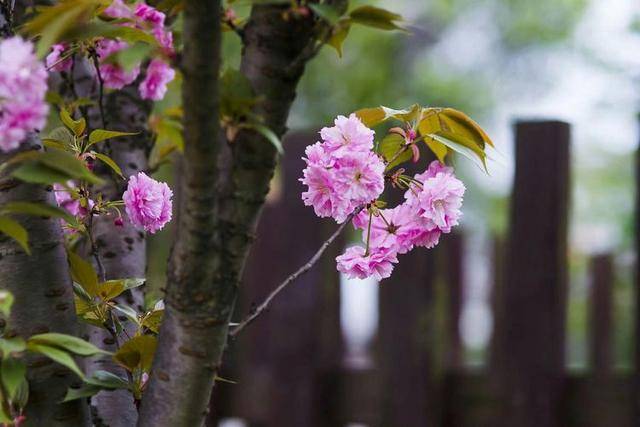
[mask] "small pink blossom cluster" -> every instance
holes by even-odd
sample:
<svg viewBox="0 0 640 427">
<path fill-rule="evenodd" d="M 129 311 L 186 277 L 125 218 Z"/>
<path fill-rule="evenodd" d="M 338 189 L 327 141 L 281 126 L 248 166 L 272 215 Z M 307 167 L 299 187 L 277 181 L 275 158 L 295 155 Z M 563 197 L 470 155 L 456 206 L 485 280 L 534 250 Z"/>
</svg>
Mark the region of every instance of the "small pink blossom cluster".
<svg viewBox="0 0 640 427">
<path fill-rule="evenodd" d="M 163 228 L 172 219 L 172 191 L 166 183 L 157 181 L 149 177 L 142 172 L 129 178 L 127 190 L 123 194 L 126 212 L 133 225 L 150 233 L 154 233 Z"/>
<path fill-rule="evenodd" d="M 354 113 L 348 117 L 340 116 L 335 120 L 335 126 L 323 128 L 320 133 L 322 141 L 307 147 L 305 161 L 307 165 L 300 181 L 309 188 L 301 194 L 305 205 L 312 206 L 319 217 L 331 217 L 341 224 L 357 207 L 375 200 L 384 191 L 384 175 L 385 165 L 382 159 L 373 152 L 374 131 L 365 126 Z"/>
<path fill-rule="evenodd" d="M 16 36 L 0 41 L 0 150 L 5 152 L 17 148 L 25 139 L 28 133 L 40 129 L 45 125 L 48 112 L 48 106 L 44 99 L 47 89 L 47 74 L 44 66 L 35 56 L 32 43 Z"/>
<path fill-rule="evenodd" d="M 433 161 L 425 172 L 414 177 L 416 181 L 405 193 L 405 202 L 392 209 L 378 210 L 374 216 L 364 210 L 353 218 L 354 228 L 363 230 L 363 241 L 368 244 L 368 249 L 358 246 L 349 247 L 345 253 L 336 258 L 338 271 L 345 273 L 349 278 L 361 278 L 373 277 L 379 280 L 390 277 L 394 264 L 398 262 L 398 255 L 407 253 L 415 247 L 433 248 L 437 244 L 442 233 L 449 233 L 452 227 L 457 225 L 462 214 L 460 210 L 465 190 L 463 183 L 454 176 L 452 168 L 444 166 L 439 161 Z"/>
<path fill-rule="evenodd" d="M 56 183 L 53 187 L 56 203 L 62 208 L 78 219 L 82 219 L 88 215 L 96 204 L 93 200 L 89 199 L 85 206 L 83 206 L 80 198 L 74 195 L 76 187 L 75 183 L 72 181 L 67 181 L 66 186 Z M 66 233 L 74 233 L 76 231 L 66 226 L 66 222 L 62 219 L 63 231 Z"/>
<path fill-rule="evenodd" d="M 113 0 L 110 6 L 103 11 L 106 16 L 116 19 L 127 19 L 122 25 L 135 27 L 149 32 L 156 40 L 165 59 L 156 58 L 152 59 L 147 69 L 144 80 L 140 83 L 138 89 L 142 98 L 157 101 L 162 99 L 166 93 L 168 83 L 174 79 L 175 72 L 166 60 L 175 54 L 173 43 L 173 33 L 165 28 L 165 14 L 144 3 L 140 3 L 130 6 L 126 4 L 121 0 Z M 120 40 L 102 39 L 97 43 L 96 52 L 100 60 L 100 72 L 106 88 L 113 89 L 120 89 L 134 82 L 140 74 L 141 64 L 136 64 L 128 70 L 108 58 L 112 55 L 129 48 L 129 43 Z M 52 51 L 46 58 L 47 66 L 54 71 L 68 71 L 71 66 L 71 59 L 62 56 L 67 46 L 63 44 L 53 45 Z"/>
</svg>

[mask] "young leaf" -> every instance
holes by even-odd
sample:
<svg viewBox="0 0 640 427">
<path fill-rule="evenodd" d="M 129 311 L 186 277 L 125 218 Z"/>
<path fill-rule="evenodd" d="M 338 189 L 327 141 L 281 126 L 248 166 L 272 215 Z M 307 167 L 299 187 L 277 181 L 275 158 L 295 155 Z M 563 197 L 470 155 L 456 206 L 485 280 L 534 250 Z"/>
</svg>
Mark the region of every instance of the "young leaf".
<svg viewBox="0 0 640 427">
<path fill-rule="evenodd" d="M 103 162 L 108 166 L 118 175 L 123 178 L 124 178 L 121 168 L 108 156 L 103 154 L 94 152 L 93 154 L 100 160 Z"/>
<path fill-rule="evenodd" d="M 138 314 L 134 309 L 124 304 L 120 303 L 113 305 L 113 308 L 120 312 L 124 315 L 132 322 L 137 325 L 139 325 L 139 321 Z"/>
<path fill-rule="evenodd" d="M 312 3 L 308 3 L 308 7 L 312 9 L 315 14 L 323 19 L 332 25 L 336 23 L 340 18 L 340 14 L 338 10 L 332 5 L 328 4 Z"/>
<path fill-rule="evenodd" d="M 124 283 L 119 280 L 109 280 L 99 285 L 99 289 L 98 296 L 104 301 L 109 301 L 115 298 L 121 294 L 125 289 Z"/>
<path fill-rule="evenodd" d="M 91 356 L 97 354 L 111 354 L 86 341 L 71 335 L 56 333 L 45 333 L 31 336 L 28 340 L 28 343 L 33 343 L 46 345 L 59 348 L 66 351 L 83 356 Z"/>
<path fill-rule="evenodd" d="M 10 401 L 14 400 L 19 389 L 23 382 L 26 382 L 26 365 L 21 360 L 14 358 L 3 358 L 0 364 L 0 374 L 2 378 L 2 383 Z"/>
<path fill-rule="evenodd" d="M 143 326 L 149 329 L 155 333 L 158 333 L 161 322 L 164 315 L 164 310 L 155 310 L 143 318 L 142 323 Z"/>
<path fill-rule="evenodd" d="M 71 146 L 74 142 L 74 137 L 66 127 L 60 127 L 53 129 L 42 141 L 49 141 L 53 140 L 61 143 L 65 146 Z"/>
<path fill-rule="evenodd" d="M 327 40 L 327 44 L 334 48 L 337 52 L 339 57 L 341 58 L 343 54 L 342 46 L 348 35 L 351 27 L 351 22 L 349 19 L 345 19 L 338 22 L 332 29 L 331 37 Z"/>
<path fill-rule="evenodd" d="M 486 171 L 486 165 L 485 160 L 484 153 L 480 154 L 467 146 L 457 141 L 447 138 L 453 136 L 449 134 L 444 135 L 438 134 L 429 134 L 428 136 L 436 141 L 441 143 L 456 152 L 462 155 L 470 160 L 475 164 L 482 170 Z"/>
<path fill-rule="evenodd" d="M 139 335 L 124 343 L 113 357 L 115 361 L 131 371 L 135 369 L 139 368 L 146 372 L 150 370 L 154 354 L 156 350 L 157 340 L 154 336 L 148 335 Z"/>
<path fill-rule="evenodd" d="M 384 9 L 368 5 L 365 5 L 352 10 L 349 14 L 352 21 L 359 24 L 384 30 L 394 30 L 398 29 L 403 30 L 395 21 L 402 21 L 402 16 Z"/>
<path fill-rule="evenodd" d="M 23 249 L 27 254 L 31 254 L 28 244 L 28 234 L 25 228 L 21 226 L 18 222 L 6 216 L 0 216 L 0 232 L 4 233 L 16 241 Z"/>
<path fill-rule="evenodd" d="M 97 274 L 91 264 L 83 259 L 78 255 L 72 252 L 68 252 L 68 258 L 70 265 L 72 278 L 76 282 L 81 285 L 85 292 L 92 297 L 96 297 L 99 291 Z"/>
<path fill-rule="evenodd" d="M 12 172 L 12 176 L 25 182 L 39 184 L 63 183 L 73 178 L 68 175 L 69 174 L 64 173 L 38 162 L 29 162 L 22 165 Z"/>
<path fill-rule="evenodd" d="M 0 338 L 0 352 L 2 353 L 2 357 L 5 358 L 10 357 L 16 353 L 22 353 L 26 348 L 26 343 L 23 338 L 17 337 L 13 337 L 11 338 Z"/>
<path fill-rule="evenodd" d="M 76 179 L 85 180 L 94 184 L 101 184 L 102 180 L 89 171 L 84 163 L 71 153 L 56 149 L 51 149 L 46 152 L 39 152 L 34 156 L 30 156 L 26 163 L 13 172 L 13 175 L 28 182 L 40 183 L 65 182 L 70 179 Z"/>
<path fill-rule="evenodd" d="M 86 383 L 95 386 L 99 387 L 102 389 L 112 390 L 119 389 L 128 389 L 130 386 L 126 379 L 120 377 L 110 372 L 102 370 L 97 370 L 89 377 L 85 379 Z"/>
<path fill-rule="evenodd" d="M 60 111 L 60 118 L 64 125 L 69 129 L 77 136 L 81 136 L 86 128 L 86 122 L 84 118 L 79 119 L 77 120 L 73 119 L 69 113 L 66 109 L 62 108 Z"/>
<path fill-rule="evenodd" d="M 61 403 L 67 402 L 79 399 L 91 397 L 103 390 L 104 389 L 96 385 L 88 384 L 84 384 L 79 388 L 69 388 L 64 398 Z"/>
<path fill-rule="evenodd" d="M 136 135 L 137 133 L 124 132 L 104 130 L 102 129 L 96 129 L 90 133 L 89 138 L 89 146 L 99 142 L 105 141 L 105 140 L 118 137 Z"/>
<path fill-rule="evenodd" d="M 283 154 L 284 152 L 281 141 L 278 137 L 272 130 L 265 126 L 261 124 L 257 123 L 247 123 L 249 124 L 244 124 L 240 127 L 251 129 L 261 134 L 270 142 L 274 145 L 279 154 Z"/>
<path fill-rule="evenodd" d="M 410 150 L 406 150 L 401 154 L 392 162 L 391 161 L 402 148 L 405 144 L 405 138 L 396 133 L 388 133 L 379 144 L 378 151 L 389 163 L 386 168 L 389 169 L 408 160 L 412 157 L 412 153 Z"/>
<path fill-rule="evenodd" d="M 77 223 L 76 218 L 67 211 L 63 209 L 45 203 L 25 202 L 10 202 L 0 206 L 0 210 L 7 213 L 22 214 L 45 217 L 61 218 L 65 219 L 68 223 L 75 224 Z"/>
<path fill-rule="evenodd" d="M 84 380 L 85 376 L 69 353 L 56 347 L 52 347 L 47 345 L 41 344 L 34 342 L 29 342 L 27 345 L 27 349 L 33 352 L 42 354 L 56 362 L 68 368 L 81 378 Z"/>
</svg>

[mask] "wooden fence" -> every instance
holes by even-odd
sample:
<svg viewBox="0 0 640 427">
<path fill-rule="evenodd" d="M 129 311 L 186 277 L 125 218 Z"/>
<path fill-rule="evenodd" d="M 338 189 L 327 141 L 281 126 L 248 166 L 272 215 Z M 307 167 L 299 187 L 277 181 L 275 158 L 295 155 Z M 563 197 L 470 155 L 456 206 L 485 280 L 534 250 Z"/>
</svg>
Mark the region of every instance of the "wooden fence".
<svg viewBox="0 0 640 427">
<path fill-rule="evenodd" d="M 340 285 L 334 258 L 344 248 L 345 241 L 338 242 L 317 266 L 281 295 L 268 312 L 230 345 L 221 376 L 238 382 L 217 384 L 207 425 L 214 426 L 223 418 L 239 418 L 252 427 L 306 427 L 343 426 L 352 423 L 370 426 L 525 427 L 623 427 L 640 425 L 638 398 L 639 375 L 620 375 L 612 370 L 612 301 L 614 270 L 611 255 L 595 256 L 590 263 L 588 374 L 569 374 L 566 368 L 567 238 L 570 165 L 570 127 L 559 121 L 517 122 L 515 151 L 516 169 L 506 241 L 496 240 L 492 264 L 492 304 L 494 325 L 487 366 L 473 369 L 463 366 L 463 347 L 459 328 L 463 296 L 465 241 L 463 234 L 446 235 L 436 250 L 417 250 L 403 256 L 392 277 L 379 286 L 378 328 L 372 349 L 372 364 L 360 366 L 345 363 L 345 347 L 340 326 Z M 303 150 L 316 135 L 294 134 L 287 139 L 279 190 L 264 210 L 243 281 L 237 313 L 244 314 L 280 281 L 310 257 L 336 226 L 330 221 L 321 221 L 300 201 Z M 636 315 L 636 337 L 640 328 L 640 316 Z M 640 360 L 640 346 L 634 358 Z"/>
</svg>

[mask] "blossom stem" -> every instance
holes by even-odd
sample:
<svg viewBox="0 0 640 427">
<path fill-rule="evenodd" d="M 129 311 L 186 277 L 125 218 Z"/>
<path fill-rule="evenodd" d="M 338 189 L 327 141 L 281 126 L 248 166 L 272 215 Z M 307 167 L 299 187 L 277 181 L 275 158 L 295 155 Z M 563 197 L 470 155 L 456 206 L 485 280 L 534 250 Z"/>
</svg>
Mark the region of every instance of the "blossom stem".
<svg viewBox="0 0 640 427">
<path fill-rule="evenodd" d="M 101 120 L 103 129 L 106 129 L 106 124 L 104 108 L 104 80 L 102 76 L 99 61 L 98 55 L 96 51 L 92 49 L 90 52 L 90 56 L 95 67 L 99 85 L 98 103 Z"/>
<path fill-rule="evenodd" d="M 372 220 L 373 213 L 371 212 L 370 211 L 369 218 L 367 233 L 366 246 L 364 257 L 368 256 L 369 254 L 369 247 L 371 230 Z"/>
<path fill-rule="evenodd" d="M 348 223 L 359 213 L 366 207 L 363 205 L 354 210 L 326 241 L 322 244 L 316 253 L 309 259 L 307 263 L 302 266 L 283 281 L 270 293 L 262 303 L 253 310 L 229 332 L 229 337 L 233 339 L 245 328 L 264 312 L 268 309 L 274 298 L 298 278 L 312 268 L 322 256 L 326 250 L 341 233 Z"/>
</svg>

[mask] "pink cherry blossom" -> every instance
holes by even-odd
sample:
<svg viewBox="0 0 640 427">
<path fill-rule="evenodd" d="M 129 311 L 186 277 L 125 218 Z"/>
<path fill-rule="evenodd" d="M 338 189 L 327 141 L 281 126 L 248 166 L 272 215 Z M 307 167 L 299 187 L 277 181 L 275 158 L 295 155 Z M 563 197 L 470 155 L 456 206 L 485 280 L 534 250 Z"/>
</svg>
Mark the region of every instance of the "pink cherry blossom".
<svg viewBox="0 0 640 427">
<path fill-rule="evenodd" d="M 344 198 L 342 193 L 338 191 L 335 186 L 335 181 L 333 177 L 333 170 L 315 165 L 309 165 L 303 172 L 302 183 L 308 186 L 308 190 L 302 193 L 302 198 L 306 206 L 312 206 L 317 216 L 322 217 L 333 217 L 338 223 L 342 223 L 353 210 L 354 208 L 348 199 Z"/>
<path fill-rule="evenodd" d="M 172 192 L 166 183 L 156 181 L 142 172 L 129 178 L 127 190 L 124 192 L 123 197 L 126 211 L 133 225 L 150 233 L 154 233 L 161 229 L 171 220 L 172 214 Z"/>
<path fill-rule="evenodd" d="M 338 271 L 342 272 L 350 278 L 356 278 L 363 279 L 369 277 L 373 277 L 378 280 L 386 278 L 391 275 L 393 268 L 393 264 L 398 262 L 396 253 L 392 249 L 383 247 L 375 248 L 370 248 L 369 254 L 365 255 L 365 248 L 360 246 L 351 246 L 344 253 L 336 258 Z"/>
<path fill-rule="evenodd" d="M 44 99 L 47 89 L 47 73 L 43 64 L 37 60 L 32 43 L 16 36 L 0 41 L 0 150 L 9 151 L 18 147 L 26 138 L 28 133 L 40 129 L 45 125 L 48 112 L 48 106 Z"/>
<path fill-rule="evenodd" d="M 138 19 L 142 21 L 150 24 L 153 28 L 159 27 L 163 27 L 165 19 L 165 14 L 150 6 L 144 3 L 140 3 L 135 6 L 134 14 Z"/>
<path fill-rule="evenodd" d="M 426 228 L 432 229 L 436 228 L 445 233 L 450 232 L 451 228 L 459 223 L 458 221 L 462 214 L 460 210 L 462 204 L 465 187 L 463 183 L 455 177 L 451 171 L 445 170 L 441 170 L 434 175 L 423 180 L 419 179 L 428 176 L 424 174 L 415 176 L 417 179 L 422 181 L 422 187 L 418 189 L 414 188 L 406 193 L 407 200 L 416 209 L 417 215 L 428 220 L 434 226 Z"/>
<path fill-rule="evenodd" d="M 417 234 L 413 236 L 413 242 L 414 246 L 419 247 L 424 247 L 430 249 L 434 247 L 439 243 L 439 239 L 442 233 L 438 228 L 429 229 L 429 221 L 423 220 L 423 226 L 419 230 Z"/>
<path fill-rule="evenodd" d="M 412 207 L 407 204 L 402 204 L 392 209 L 385 209 L 380 211 L 378 216 L 373 216 L 372 219 L 370 235 L 370 247 L 383 247 L 390 248 L 399 254 L 403 254 L 413 249 L 417 237 L 421 236 L 425 231 L 424 225 L 420 219 L 416 216 Z M 366 241 L 366 236 L 368 232 L 368 223 L 363 232 L 363 241 Z"/>
<path fill-rule="evenodd" d="M 110 89 L 121 89 L 125 86 L 135 81 L 140 72 L 140 64 L 136 65 L 130 70 L 126 70 L 118 64 L 107 60 L 109 56 L 130 47 L 126 42 L 118 40 L 102 39 L 98 44 L 96 49 L 101 61 L 100 66 L 100 70 L 105 86 Z"/>
<path fill-rule="evenodd" d="M 52 51 L 48 54 L 45 60 L 46 66 L 49 71 L 61 72 L 70 70 L 72 65 L 72 61 L 71 56 L 61 60 L 62 55 L 67 48 L 66 44 L 54 44 L 52 47 Z"/>
<path fill-rule="evenodd" d="M 163 61 L 158 59 L 153 59 L 150 63 L 147 69 L 145 79 L 140 83 L 139 88 L 140 94 L 143 99 L 149 99 L 157 101 L 162 99 L 165 95 L 167 91 L 167 85 L 175 76 L 175 71 L 167 64 Z"/>
<path fill-rule="evenodd" d="M 107 16 L 113 18 L 133 18 L 134 15 L 132 11 L 129 6 L 125 4 L 122 0 L 113 0 L 109 7 L 108 7 L 102 12 Z"/>
<path fill-rule="evenodd" d="M 334 121 L 335 126 L 322 128 L 320 132 L 322 140 L 324 141 L 329 151 L 332 151 L 334 156 L 339 157 L 350 152 L 361 151 L 370 151 L 373 147 L 374 136 L 375 132 L 364 125 L 354 112 L 348 118 L 344 116 L 338 116 Z"/>
<path fill-rule="evenodd" d="M 337 159 L 335 167 L 336 170 L 335 177 L 337 187 L 344 197 L 350 199 L 352 204 L 357 205 L 370 202 L 378 197 L 384 189 L 384 176 L 385 164 L 377 155 L 369 151 L 367 152 L 354 152 Z"/>
</svg>

